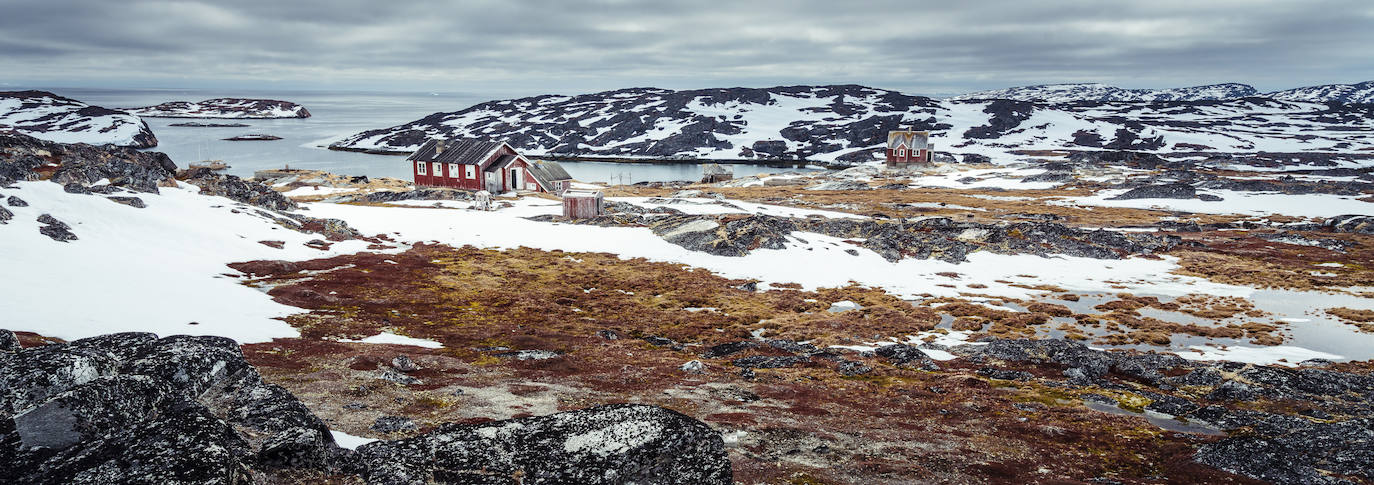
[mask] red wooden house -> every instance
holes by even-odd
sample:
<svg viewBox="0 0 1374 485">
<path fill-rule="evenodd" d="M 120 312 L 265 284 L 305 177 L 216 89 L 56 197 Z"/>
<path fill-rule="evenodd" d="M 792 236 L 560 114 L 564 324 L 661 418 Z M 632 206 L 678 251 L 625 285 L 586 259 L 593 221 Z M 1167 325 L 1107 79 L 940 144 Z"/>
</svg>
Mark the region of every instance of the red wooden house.
<svg viewBox="0 0 1374 485">
<path fill-rule="evenodd" d="M 463 138 L 430 139 L 406 159 L 411 161 L 415 186 L 460 188 L 473 191 L 484 190 L 494 193 L 517 191 L 551 192 L 560 194 L 568 188 L 571 178 L 557 163 L 545 161 L 530 161 L 505 142 Z"/>
<path fill-rule="evenodd" d="M 932 153 L 933 145 L 929 144 L 928 139 L 929 134 L 925 131 L 896 130 L 889 132 L 888 142 L 886 150 L 886 163 L 890 166 L 916 164 L 932 164 Z"/>
</svg>

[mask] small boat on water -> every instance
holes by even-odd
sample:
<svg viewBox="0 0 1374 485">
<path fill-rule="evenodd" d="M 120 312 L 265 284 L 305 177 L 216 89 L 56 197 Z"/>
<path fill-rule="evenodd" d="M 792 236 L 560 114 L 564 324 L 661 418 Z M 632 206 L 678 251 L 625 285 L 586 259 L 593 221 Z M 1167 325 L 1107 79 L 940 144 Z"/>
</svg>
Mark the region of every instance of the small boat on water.
<svg viewBox="0 0 1374 485">
<path fill-rule="evenodd" d="M 188 164 L 188 169 L 196 169 L 203 168 L 216 171 L 230 168 L 231 167 L 221 160 L 203 160 L 201 161 Z"/>
</svg>

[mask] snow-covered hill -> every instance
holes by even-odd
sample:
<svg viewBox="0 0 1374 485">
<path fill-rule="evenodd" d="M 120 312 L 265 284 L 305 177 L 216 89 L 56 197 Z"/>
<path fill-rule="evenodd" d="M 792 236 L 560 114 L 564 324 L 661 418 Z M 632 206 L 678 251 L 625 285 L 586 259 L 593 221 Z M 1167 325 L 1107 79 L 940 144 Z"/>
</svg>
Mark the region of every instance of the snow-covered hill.
<svg viewBox="0 0 1374 485">
<path fill-rule="evenodd" d="M 10 130 L 46 140 L 64 143 L 86 143 L 95 145 L 110 144 L 140 148 L 157 146 L 157 139 L 147 125 L 137 116 L 124 112 L 91 105 L 44 91 L 9 91 L 0 93 L 0 130 Z"/>
<path fill-rule="evenodd" d="M 888 130 L 900 128 L 930 130 L 936 150 L 1004 157 L 1016 150 L 1087 149 L 1097 148 L 1154 151 L 1286 152 L 1323 151 L 1352 153 L 1374 149 L 1374 107 L 1342 106 L 1250 98 L 1222 101 L 1118 102 L 1086 102 L 1050 105 L 1007 100 L 963 101 L 939 100 L 857 85 L 710 89 L 684 91 L 638 88 L 575 96 L 544 96 L 482 103 L 459 111 L 436 113 L 403 125 L 354 134 L 332 145 L 336 149 L 402 153 L 412 151 L 430 137 L 465 136 L 505 140 L 529 154 L 617 157 L 728 159 L 796 159 L 848 163 L 872 160 L 881 152 Z"/>
<path fill-rule="evenodd" d="M 297 118 L 307 118 L 312 115 L 301 105 L 287 101 L 264 99 L 218 98 L 196 102 L 176 101 L 163 103 L 155 106 L 128 109 L 132 113 L 148 117 L 181 118 L 223 118 L 246 119 Z"/>
<path fill-rule="evenodd" d="M 1078 84 L 1055 84 L 1026 86 L 970 93 L 950 98 L 952 100 L 982 100 L 1003 99 L 1050 103 L 1066 103 L 1086 101 L 1103 102 L 1137 102 L 1226 100 L 1258 95 L 1257 90 L 1249 85 L 1233 83 L 1166 89 L 1126 89 L 1099 83 L 1080 83 Z"/>
<path fill-rule="evenodd" d="M 1270 93 L 1265 95 L 1276 99 L 1294 101 L 1323 102 L 1350 103 L 1374 103 L 1374 80 L 1355 84 L 1336 84 L 1304 87 Z"/>
</svg>

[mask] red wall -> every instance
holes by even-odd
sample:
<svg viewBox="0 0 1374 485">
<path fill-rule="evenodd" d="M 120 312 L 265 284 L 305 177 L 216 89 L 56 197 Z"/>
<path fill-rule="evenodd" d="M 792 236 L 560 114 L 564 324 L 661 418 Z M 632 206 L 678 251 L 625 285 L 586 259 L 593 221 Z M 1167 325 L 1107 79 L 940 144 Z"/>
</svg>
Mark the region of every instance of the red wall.
<svg viewBox="0 0 1374 485">
<path fill-rule="evenodd" d="M 890 149 L 886 149 L 886 159 L 888 164 L 915 163 L 922 163 L 926 161 L 928 156 L 927 149 L 907 150 L 904 157 L 897 157 L 896 150 Z"/>
</svg>

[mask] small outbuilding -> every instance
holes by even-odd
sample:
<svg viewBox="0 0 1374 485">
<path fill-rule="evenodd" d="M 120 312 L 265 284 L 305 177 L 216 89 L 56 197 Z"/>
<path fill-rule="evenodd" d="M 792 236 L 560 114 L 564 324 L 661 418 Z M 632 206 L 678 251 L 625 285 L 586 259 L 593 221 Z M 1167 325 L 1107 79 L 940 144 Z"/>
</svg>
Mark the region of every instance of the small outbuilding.
<svg viewBox="0 0 1374 485">
<path fill-rule="evenodd" d="M 563 203 L 563 216 L 569 219 L 581 219 L 592 218 L 601 215 L 604 211 L 604 202 L 603 193 L 599 191 L 567 191 L 562 195 Z"/>
<path fill-rule="evenodd" d="M 733 178 L 733 171 L 732 167 L 719 164 L 704 164 L 702 167 L 702 176 L 701 183 L 712 183 L 728 181 Z"/>
</svg>

